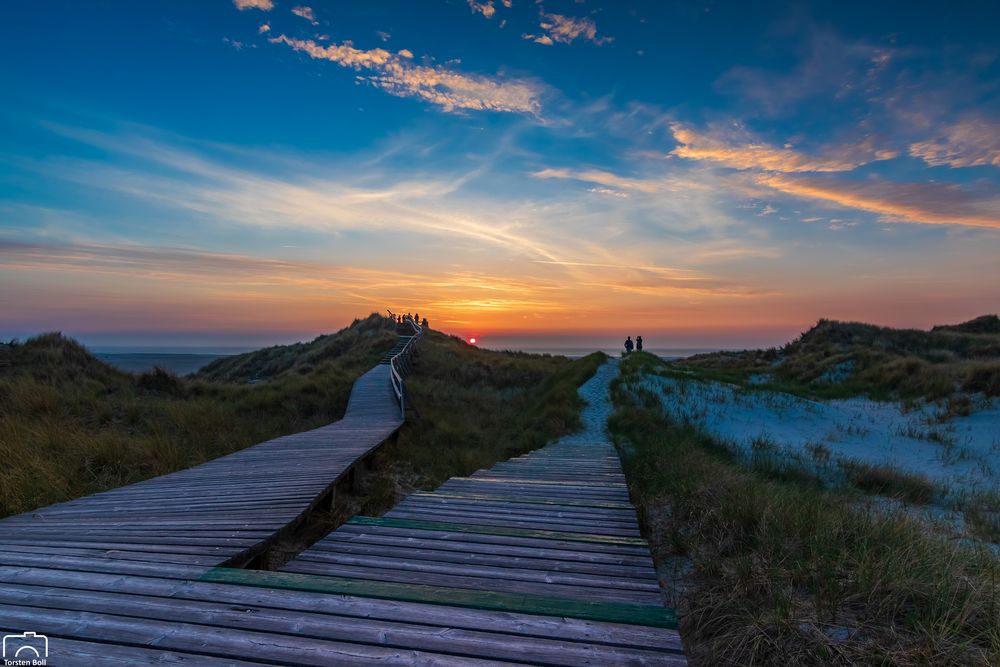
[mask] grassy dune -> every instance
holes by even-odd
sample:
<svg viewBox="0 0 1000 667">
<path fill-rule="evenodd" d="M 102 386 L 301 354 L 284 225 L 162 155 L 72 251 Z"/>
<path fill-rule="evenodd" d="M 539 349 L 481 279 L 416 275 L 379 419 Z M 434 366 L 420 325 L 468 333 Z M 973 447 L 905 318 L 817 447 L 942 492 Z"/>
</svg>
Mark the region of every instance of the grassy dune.
<svg viewBox="0 0 1000 667">
<path fill-rule="evenodd" d="M 576 430 L 580 426 L 579 415 L 583 402 L 576 389 L 591 376 L 607 357 L 599 352 L 574 361 L 558 356 L 489 351 L 469 346 L 460 339 L 433 332 L 421 346 L 414 373 L 407 381 L 410 401 L 417 413 L 417 419 L 402 429 L 396 442 L 381 453 L 385 458 L 409 467 L 413 478 L 421 488 L 433 488 L 451 476 L 463 475 L 542 446 L 552 439 Z"/>
<path fill-rule="evenodd" d="M 846 490 L 828 490 L 808 480 L 740 466 L 727 447 L 691 427 L 673 422 L 663 414 L 658 398 L 641 387 L 641 373 L 662 370 L 662 362 L 650 355 L 633 355 L 623 363 L 623 377 L 612 387 L 617 410 L 609 425 L 621 451 L 632 495 L 661 573 L 674 572 L 682 631 L 694 665 L 838 664 L 957 665 L 1000 664 L 1000 559 L 985 549 L 957 544 L 937 535 L 902 513 L 858 509 L 857 495 Z"/>
<path fill-rule="evenodd" d="M 673 365 L 678 369 L 695 372 L 704 377 L 743 384 L 755 375 L 766 377 L 765 387 L 813 397 L 834 398 L 865 394 L 880 398 L 954 398 L 956 411 L 963 411 L 962 402 L 957 392 L 973 393 L 980 392 L 988 396 L 1000 396 L 1000 320 L 993 314 L 961 324 L 936 327 L 929 331 L 896 329 L 865 324 L 824 320 L 782 348 L 696 355 Z"/>
<path fill-rule="evenodd" d="M 92 356 L 83 346 L 58 334 L 45 334 L 11 346 L 8 351 L 9 364 L 0 368 L 0 468 L 0 517 L 188 467 L 273 437 L 315 427 L 340 417 L 343 413 L 353 380 L 378 360 L 395 339 L 394 328 L 379 316 L 357 321 L 339 333 L 302 346 L 303 351 L 318 357 L 311 372 L 303 373 L 294 365 L 274 374 L 269 381 L 253 385 L 204 380 L 246 361 L 253 353 L 212 365 L 216 369 L 197 378 L 180 378 L 159 369 L 137 376 L 119 371 Z M 241 379 L 234 371 L 226 379 Z"/>
</svg>

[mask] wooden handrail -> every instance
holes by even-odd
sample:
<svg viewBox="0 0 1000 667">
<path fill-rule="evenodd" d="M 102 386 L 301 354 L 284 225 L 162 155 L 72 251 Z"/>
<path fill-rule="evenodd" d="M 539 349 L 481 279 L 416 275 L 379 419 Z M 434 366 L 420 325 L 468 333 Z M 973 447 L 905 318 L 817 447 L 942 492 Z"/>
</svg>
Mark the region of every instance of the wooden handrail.
<svg viewBox="0 0 1000 667">
<path fill-rule="evenodd" d="M 408 316 L 404 318 L 404 324 L 408 324 L 414 329 L 414 334 L 399 352 L 391 358 L 389 363 L 391 384 L 400 407 L 401 418 L 405 419 L 405 385 L 403 375 L 409 372 L 411 355 L 413 348 L 423 332 L 422 327 Z"/>
</svg>

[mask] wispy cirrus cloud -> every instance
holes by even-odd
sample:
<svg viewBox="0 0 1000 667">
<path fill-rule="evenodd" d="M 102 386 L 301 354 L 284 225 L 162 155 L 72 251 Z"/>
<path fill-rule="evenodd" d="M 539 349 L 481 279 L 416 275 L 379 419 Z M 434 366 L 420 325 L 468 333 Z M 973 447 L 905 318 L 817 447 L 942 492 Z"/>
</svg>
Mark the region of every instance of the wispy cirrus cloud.
<svg viewBox="0 0 1000 667">
<path fill-rule="evenodd" d="M 371 175 L 357 179 L 339 171 L 331 172 L 314 163 L 303 164 L 293 159 L 283 161 L 273 154 L 268 157 L 272 169 L 254 169 L 233 163 L 246 161 L 250 154 L 226 155 L 152 137 L 144 132 L 117 134 L 64 126 L 51 126 L 58 133 L 121 158 L 139 162 L 127 171 L 98 162 L 35 165 L 52 176 L 93 188 L 132 197 L 153 205 L 187 212 L 209 220 L 233 222 L 263 229 L 283 229 L 333 233 L 352 231 L 379 233 L 395 230 L 434 238 L 446 237 L 505 250 L 514 255 L 555 260 L 563 257 L 556 244 L 526 232 L 512 209 L 462 201 L 458 193 L 471 173 L 451 177 L 434 173 L 411 177 L 382 175 L 373 185 Z M 290 172 L 279 174 L 279 163 Z"/>
<path fill-rule="evenodd" d="M 257 9 L 265 11 L 270 11 L 274 6 L 273 0 L 233 0 L 233 4 L 241 11 L 249 9 Z"/>
<path fill-rule="evenodd" d="M 893 65 L 901 56 L 900 51 L 889 43 L 877 43 L 846 39 L 835 31 L 808 22 L 797 32 L 796 47 L 799 53 L 793 67 L 781 69 L 735 65 L 716 81 L 717 88 L 738 97 L 744 112 L 775 116 L 793 115 L 806 101 L 819 98 L 829 105 L 845 104 L 858 98 L 872 100 L 880 98 L 893 84 Z"/>
<path fill-rule="evenodd" d="M 593 20 L 585 17 L 573 17 L 557 14 L 550 14 L 542 11 L 540 15 L 540 22 L 541 34 L 523 34 L 521 38 L 545 45 L 552 45 L 556 43 L 568 44 L 577 39 L 589 41 L 599 46 L 613 41 L 612 37 L 597 37 L 597 26 Z"/>
<path fill-rule="evenodd" d="M 956 123 L 943 126 L 935 137 L 929 140 L 912 143 L 909 148 L 910 155 L 923 160 L 931 166 L 948 166 L 957 168 L 989 165 L 1000 166 L 1000 123 L 981 117 L 967 117 Z"/>
<path fill-rule="evenodd" d="M 973 192 L 959 186 L 939 183 L 896 183 L 879 180 L 850 181 L 842 179 L 824 179 L 797 175 L 765 174 L 755 178 L 758 184 L 786 194 L 848 208 L 857 209 L 877 214 L 883 221 L 966 226 L 1000 229 L 1000 192 Z"/>
<path fill-rule="evenodd" d="M 373 73 L 362 78 L 370 84 L 394 96 L 416 98 L 436 105 L 449 112 L 460 110 L 475 110 L 537 114 L 541 109 L 542 88 L 538 84 L 524 80 L 507 80 L 478 75 L 460 73 L 441 66 L 418 65 L 410 62 L 411 55 L 394 54 L 382 48 L 367 50 L 359 49 L 348 43 L 323 46 L 312 40 L 296 39 L 281 35 L 269 40 L 273 43 L 282 43 L 317 60 L 324 60 L 359 71 L 368 69 Z"/>
<path fill-rule="evenodd" d="M 548 168 L 531 173 L 533 177 L 543 179 L 565 179 L 582 181 L 620 190 L 631 190 L 648 193 L 656 192 L 663 189 L 665 184 L 663 181 L 622 177 L 611 172 L 596 169 L 582 170 L 576 170 L 564 168 Z"/>
<path fill-rule="evenodd" d="M 759 170 L 788 173 L 805 172 L 846 172 L 873 161 L 891 159 L 899 155 L 896 151 L 878 147 L 870 136 L 857 143 L 838 146 L 829 150 L 827 156 L 812 156 L 799 152 L 790 146 L 776 147 L 753 138 L 744 130 L 705 133 L 696 131 L 675 122 L 671 127 L 674 139 L 680 144 L 670 154 L 687 159 L 710 161 L 728 167 L 741 170 Z"/>
</svg>

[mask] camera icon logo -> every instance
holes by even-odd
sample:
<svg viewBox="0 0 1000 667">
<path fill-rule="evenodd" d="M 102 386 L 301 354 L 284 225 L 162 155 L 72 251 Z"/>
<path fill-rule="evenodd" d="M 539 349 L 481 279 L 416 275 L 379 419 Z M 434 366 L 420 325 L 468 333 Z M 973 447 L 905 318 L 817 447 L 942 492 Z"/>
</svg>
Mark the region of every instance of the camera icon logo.
<svg viewBox="0 0 1000 667">
<path fill-rule="evenodd" d="M 25 632 L 21 634 L 4 635 L 2 645 L 3 659 L 8 660 L 28 661 L 48 658 L 48 640 L 47 636 L 33 632 Z"/>
</svg>

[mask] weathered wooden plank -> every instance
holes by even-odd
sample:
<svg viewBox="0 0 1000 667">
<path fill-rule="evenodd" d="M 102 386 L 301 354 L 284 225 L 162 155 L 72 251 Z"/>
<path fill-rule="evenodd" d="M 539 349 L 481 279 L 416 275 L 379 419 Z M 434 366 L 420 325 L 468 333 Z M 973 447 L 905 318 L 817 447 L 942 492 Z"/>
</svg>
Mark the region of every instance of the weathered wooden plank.
<svg viewBox="0 0 1000 667">
<path fill-rule="evenodd" d="M 445 493 L 436 491 L 430 492 L 418 491 L 410 494 L 407 498 L 415 498 L 475 501 L 479 500 L 488 501 L 500 500 L 507 503 L 522 505 L 553 505 L 561 507 L 602 508 L 624 510 L 635 514 L 635 508 L 629 503 L 592 501 L 582 500 L 553 500 L 537 498 L 520 498 L 515 495 L 492 495 L 465 493 Z"/>
<path fill-rule="evenodd" d="M 535 518 L 508 516 L 482 512 L 410 511 L 399 509 L 386 513 L 383 518 L 437 523 L 446 522 L 463 525 L 473 525 L 483 527 L 500 527 L 506 530 L 520 529 L 529 530 L 554 530 L 558 528 L 558 532 L 593 536 L 598 535 L 608 537 L 614 536 L 640 538 L 638 527 L 627 527 L 611 526 L 597 522 L 592 523 L 544 518 Z"/>
<path fill-rule="evenodd" d="M 646 543 L 642 538 L 614 535 L 589 534 L 576 532 L 535 529 L 507 528 L 503 526 L 484 526 L 451 522 L 382 518 L 355 516 L 347 522 L 352 525 L 380 526 L 421 530 L 432 530 L 456 533 L 473 533 L 570 541 L 575 541 L 644 547 Z"/>
<path fill-rule="evenodd" d="M 533 514 L 552 516 L 552 515 L 592 519 L 636 522 L 636 512 L 630 508 L 608 508 L 567 505 L 561 505 L 554 503 L 528 503 L 492 498 L 468 499 L 430 496 L 409 497 L 396 507 L 445 508 L 457 508 L 486 509 L 492 511 L 509 512 L 514 511 Z"/>
<path fill-rule="evenodd" d="M 318 551 L 310 549 L 297 557 L 296 562 L 311 561 L 309 562 L 361 567 L 370 570 L 382 571 L 395 570 L 417 573 L 483 577 L 507 581 L 521 581 L 573 585 L 626 590 L 659 591 L 657 579 L 628 577 L 620 573 L 616 576 L 600 575 L 562 571 L 544 567 L 545 563 L 522 563 L 518 566 L 511 563 L 491 564 L 410 558 L 405 555 L 393 556 L 377 554 L 348 554 Z"/>
<path fill-rule="evenodd" d="M 51 547 L 47 546 L 0 544 L 0 553 L 7 551 L 12 552 L 25 552 L 29 553 L 112 558 L 150 562 L 162 562 L 195 565 L 212 566 L 218 563 L 218 557 L 213 555 L 169 554 L 157 554 L 152 561 L 146 553 L 129 552 L 116 549 L 82 548 L 62 546 Z"/>
<path fill-rule="evenodd" d="M 165 665 L 184 665 L 194 667 L 232 667 L 259 666 L 267 663 L 229 658 L 221 658 L 184 652 L 110 644 L 99 641 L 89 642 L 53 636 L 49 638 L 50 644 L 48 664 L 63 667 L 92 667 L 99 665 L 106 667 L 131 667 L 148 664 Z"/>
<path fill-rule="evenodd" d="M 497 664 L 497 662 L 411 650 L 318 639 L 293 635 L 277 635 L 270 633 L 192 624 L 176 620 L 164 621 L 141 618 L 133 618 L 87 612 L 0 605 L 0 625 L 8 627 L 36 627 L 42 634 L 118 644 L 147 646 L 182 651 L 196 647 L 198 652 L 215 657 L 231 657 L 243 660 L 264 659 L 281 664 L 310 665 L 369 665 L 373 662 L 383 665 L 409 666 L 415 664 L 448 666 Z"/>
<path fill-rule="evenodd" d="M 335 532 L 338 534 L 359 535 L 384 535 L 396 537 L 419 539 L 431 539 L 444 541 L 453 540 L 540 549 L 557 549 L 642 558 L 649 558 L 648 548 L 640 545 L 562 540 L 545 537 L 534 537 L 522 535 L 505 535 L 481 532 L 461 532 L 442 530 L 399 528 L 384 525 L 380 526 L 367 526 L 358 524 L 346 523 Z"/>
<path fill-rule="evenodd" d="M 174 620 L 180 617 L 188 623 L 288 635 L 305 636 L 321 639 L 505 660 L 528 661 L 538 664 L 619 664 L 624 661 L 656 661 L 676 655 L 676 650 L 660 650 L 584 643 L 556 638 L 522 637 L 513 642 L 510 635 L 451 627 L 444 633 L 441 628 L 393 621 L 338 617 L 308 611 L 275 609 L 256 606 L 234 606 L 230 604 L 127 594 L 19 585 L 0 588 L 0 605 L 15 602 L 33 606 L 73 611 L 85 611 L 159 620 Z"/>
<path fill-rule="evenodd" d="M 353 565 L 340 565 L 336 563 L 322 563 L 301 558 L 297 558 L 282 567 L 280 572 L 323 576 L 378 583 L 397 583 L 403 585 L 421 585 L 440 589 L 444 591 L 463 590 L 481 593 L 488 592 L 501 592 L 520 595 L 549 596 L 563 599 L 596 602 L 627 603 L 641 605 L 660 605 L 662 600 L 658 592 L 631 590 L 598 586 L 585 586 L 578 583 L 566 584 L 557 582 L 532 581 L 510 578 L 506 579 L 484 576 L 472 576 L 455 573 L 440 574 L 407 570 L 395 570 L 382 567 L 371 568 Z"/>
<path fill-rule="evenodd" d="M 29 568 L 12 568 L 0 566 L 0 581 L 48 587 L 70 587 L 75 590 L 112 592 L 221 603 L 243 607 L 249 606 L 298 612 L 306 611 L 338 617 L 398 622 L 429 627 L 441 635 L 445 629 L 456 628 L 528 637 L 557 638 L 568 641 L 651 648 L 677 652 L 681 647 L 676 631 L 654 627 L 601 622 L 570 618 L 443 606 L 388 599 L 358 597 L 283 589 L 221 584 L 195 581 L 93 573 L 61 572 Z"/>
<path fill-rule="evenodd" d="M 644 578 L 656 581 L 655 571 L 650 567 L 624 565 L 620 562 L 608 563 L 596 563 L 578 559 L 546 557 L 536 549 L 524 550 L 530 555 L 520 556 L 492 553 L 478 553 L 467 548 L 446 549 L 424 548 L 414 544 L 395 546 L 383 544 L 366 544 L 324 540 L 312 546 L 300 557 L 317 554 L 344 554 L 381 556 L 419 561 L 462 563 L 521 568 L 545 571 L 582 573 L 600 575 L 605 577 Z"/>
<path fill-rule="evenodd" d="M 213 568 L 205 573 L 199 580 L 255 586 L 259 586 L 403 600 L 453 606 L 571 617 L 593 620 L 668 628 L 676 628 L 676 617 L 673 610 L 660 606 L 604 602 L 600 603 L 545 596 L 488 591 L 476 591 L 390 582 L 375 582 L 336 577 L 306 575 L 283 572 L 250 571 L 225 568 Z"/>
</svg>

